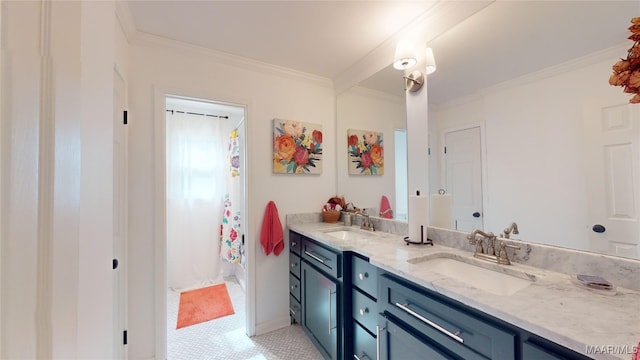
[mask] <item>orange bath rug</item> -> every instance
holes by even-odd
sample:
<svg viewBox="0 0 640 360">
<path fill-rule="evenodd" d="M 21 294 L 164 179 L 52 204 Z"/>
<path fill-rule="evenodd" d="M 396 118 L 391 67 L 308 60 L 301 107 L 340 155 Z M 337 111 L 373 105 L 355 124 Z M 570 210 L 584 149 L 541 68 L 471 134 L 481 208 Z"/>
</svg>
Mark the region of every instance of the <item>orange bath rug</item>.
<svg viewBox="0 0 640 360">
<path fill-rule="evenodd" d="M 214 319 L 233 314 L 235 314 L 225 283 L 220 284 L 194 290 L 187 291 L 180 293 L 180 302 L 176 329 L 208 321 Z"/>
</svg>

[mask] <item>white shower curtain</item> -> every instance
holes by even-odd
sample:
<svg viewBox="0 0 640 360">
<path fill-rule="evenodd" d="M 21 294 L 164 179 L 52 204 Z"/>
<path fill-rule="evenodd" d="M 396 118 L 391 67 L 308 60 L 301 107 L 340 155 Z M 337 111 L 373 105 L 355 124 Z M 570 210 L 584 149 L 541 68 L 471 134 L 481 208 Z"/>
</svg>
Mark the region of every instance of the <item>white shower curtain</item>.
<svg viewBox="0 0 640 360">
<path fill-rule="evenodd" d="M 226 191 L 223 173 L 227 170 L 226 166 L 228 125 L 219 119 L 198 115 L 167 112 L 167 144 L 167 223 L 168 245 L 168 284 L 170 288 L 179 289 L 197 288 L 203 285 L 221 282 L 219 247 L 220 220 L 222 216 L 222 198 Z"/>
</svg>

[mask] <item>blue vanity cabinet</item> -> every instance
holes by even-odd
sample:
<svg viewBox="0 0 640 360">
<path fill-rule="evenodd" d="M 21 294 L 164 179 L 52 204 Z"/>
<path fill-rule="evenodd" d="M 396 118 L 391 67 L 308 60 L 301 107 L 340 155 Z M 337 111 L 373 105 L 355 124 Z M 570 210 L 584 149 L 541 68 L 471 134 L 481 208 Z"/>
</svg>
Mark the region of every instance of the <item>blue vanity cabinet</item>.
<svg viewBox="0 0 640 360">
<path fill-rule="evenodd" d="M 338 342 L 339 337 L 338 335 L 341 331 L 340 317 L 338 316 L 339 298 L 341 295 L 340 287 L 338 283 L 306 262 L 302 263 L 302 275 L 303 289 L 302 300 L 303 318 L 302 322 L 305 330 L 325 358 L 330 359 L 339 359 Z"/>
<path fill-rule="evenodd" d="M 300 300 L 301 284 L 300 280 L 301 274 L 301 261 L 300 257 L 301 241 L 301 235 L 294 232 L 289 232 L 289 287 L 290 291 L 289 298 L 289 310 L 291 323 L 301 323 L 301 309 L 302 311 Z"/>
<path fill-rule="evenodd" d="M 522 351 L 522 360 L 590 360 L 591 358 L 564 347 L 533 334 L 527 332 L 523 332 L 522 337 L 524 340 L 521 347 Z"/>
<path fill-rule="evenodd" d="M 517 339 L 517 332 L 487 318 L 480 317 L 476 314 L 446 298 L 405 280 L 390 274 L 382 274 L 379 279 L 379 288 L 378 305 L 384 321 L 379 320 L 378 326 L 387 334 L 384 339 L 380 339 L 380 354 L 390 354 L 391 357 L 381 355 L 381 359 L 402 358 L 393 356 L 394 350 L 394 336 L 402 330 L 412 336 L 419 348 L 430 348 L 442 358 L 473 360 L 479 359 L 510 360 L 516 359 Z M 419 351 L 415 348 L 406 351 Z"/>
<path fill-rule="evenodd" d="M 351 311 L 350 316 L 352 321 L 351 328 L 353 335 L 352 347 L 346 347 L 353 355 L 344 357 L 357 360 L 372 359 L 376 359 L 376 326 L 378 314 L 377 305 L 377 287 L 378 278 L 377 274 L 378 270 L 375 266 L 369 263 L 368 259 L 361 257 L 356 254 L 352 254 L 350 263 L 351 267 L 350 271 L 351 275 Z"/>
<path fill-rule="evenodd" d="M 378 319 L 377 336 L 377 355 L 371 359 L 386 360 L 415 359 L 444 360 L 452 359 L 461 360 L 464 358 L 457 357 L 434 343 L 430 342 L 415 334 L 412 329 L 408 328 L 405 324 L 389 315 L 380 314 Z"/>
<path fill-rule="evenodd" d="M 300 299 L 302 314 L 301 323 L 305 332 L 326 359 L 342 359 L 344 353 L 343 349 L 344 343 L 344 315 L 345 301 L 343 291 L 343 253 L 329 248 L 309 238 L 301 237 L 301 288 Z"/>
</svg>

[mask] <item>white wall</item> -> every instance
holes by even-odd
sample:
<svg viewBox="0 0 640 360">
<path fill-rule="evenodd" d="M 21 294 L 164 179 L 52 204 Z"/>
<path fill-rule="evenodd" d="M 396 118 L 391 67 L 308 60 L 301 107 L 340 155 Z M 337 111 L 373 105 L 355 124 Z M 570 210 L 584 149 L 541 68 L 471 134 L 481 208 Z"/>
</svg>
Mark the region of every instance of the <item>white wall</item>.
<svg viewBox="0 0 640 360">
<path fill-rule="evenodd" d="M 337 96 L 337 167 L 337 195 L 344 195 L 347 202 L 351 202 L 360 208 L 373 208 L 377 210 L 369 214 L 377 216 L 382 194 L 387 196 L 393 209 L 395 202 L 395 159 L 394 150 L 395 146 L 394 129 L 399 128 L 406 128 L 406 113 L 404 99 L 362 88 L 356 87 Z M 370 130 L 383 133 L 385 170 L 383 175 L 348 175 L 347 134 L 348 129 Z"/>
<path fill-rule="evenodd" d="M 281 222 L 285 223 L 284 214 L 319 211 L 323 203 L 336 193 L 335 132 L 335 100 L 332 86 L 329 80 L 292 72 L 206 51 L 193 47 L 148 37 L 134 42 L 131 47 L 129 100 L 130 108 L 130 204 L 129 213 L 131 218 L 129 242 L 130 275 L 129 284 L 129 332 L 133 335 L 128 352 L 132 359 L 156 357 L 155 331 L 161 319 L 155 319 L 156 296 L 164 296 L 166 290 L 155 287 L 158 268 L 154 263 L 154 254 L 161 251 L 162 239 L 157 237 L 157 226 L 154 211 L 158 205 L 154 187 L 164 181 L 156 172 L 157 160 L 164 150 L 156 145 L 156 126 L 162 126 L 164 116 L 158 103 L 166 93 L 247 105 L 247 156 L 248 200 L 246 240 L 256 278 L 253 288 L 257 302 L 255 312 L 256 333 L 260 333 L 288 325 L 288 260 L 286 253 L 278 257 L 265 256 L 259 244 L 259 233 L 267 201 L 274 200 L 278 208 Z M 322 175 L 272 175 L 272 118 L 281 118 L 321 124 L 324 136 L 323 171 Z"/>
<path fill-rule="evenodd" d="M 37 270 L 37 227 L 32 224 L 37 224 L 38 152 L 38 105 L 40 84 L 39 73 L 40 64 L 37 43 L 40 22 L 38 2 L 19 6 L 15 3 L 3 2 L 3 84 L 1 135 L 3 139 L 2 238 L 2 302 L 2 351 L 1 358 L 36 358 L 36 336 L 35 322 Z M 24 321 L 26 315 L 30 321 Z"/>
<path fill-rule="evenodd" d="M 114 47 L 114 11 L 112 2 L 3 2 L 3 23 L 2 100 L 2 258 L 1 301 L 2 333 L 0 358 L 109 358 L 113 357 L 111 255 L 112 202 L 111 195 L 113 173 L 110 163 L 112 148 L 110 133 L 112 126 Z"/>
<path fill-rule="evenodd" d="M 485 229 L 499 234 L 513 221 L 518 223 L 520 232 L 519 238 L 542 243 L 585 250 L 589 250 L 586 182 L 583 169 L 587 160 L 582 157 L 582 108 L 591 96 L 613 92 L 622 93 L 620 88 L 607 85 L 611 67 L 626 50 L 621 48 L 608 50 L 491 88 L 481 91 L 474 97 L 456 100 L 430 109 L 433 126 L 430 130 L 439 134 L 442 129 L 470 125 L 482 125 L 484 133 L 483 143 L 486 153 L 483 160 L 486 172 L 483 180 Z"/>
</svg>

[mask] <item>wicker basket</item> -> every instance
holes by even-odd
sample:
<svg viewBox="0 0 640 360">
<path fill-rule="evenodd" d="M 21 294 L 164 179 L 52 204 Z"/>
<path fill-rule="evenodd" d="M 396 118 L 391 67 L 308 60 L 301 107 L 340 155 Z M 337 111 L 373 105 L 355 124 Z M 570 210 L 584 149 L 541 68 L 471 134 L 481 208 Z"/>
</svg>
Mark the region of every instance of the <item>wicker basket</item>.
<svg viewBox="0 0 640 360">
<path fill-rule="evenodd" d="M 322 211 L 323 221 L 327 223 L 336 223 L 340 217 L 340 211 L 334 210 L 330 210 L 326 211 Z"/>
</svg>

